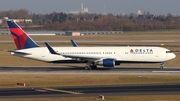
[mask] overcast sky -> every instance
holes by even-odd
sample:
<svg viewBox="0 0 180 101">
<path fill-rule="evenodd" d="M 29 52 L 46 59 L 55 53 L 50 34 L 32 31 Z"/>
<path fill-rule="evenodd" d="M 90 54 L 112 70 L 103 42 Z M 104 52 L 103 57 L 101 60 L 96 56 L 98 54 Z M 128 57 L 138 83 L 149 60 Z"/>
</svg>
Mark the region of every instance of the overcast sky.
<svg viewBox="0 0 180 101">
<path fill-rule="evenodd" d="M 0 0 L 0 11 L 7 10 L 17 10 L 23 8 L 27 9 L 28 10 L 33 13 L 42 13 L 40 14 L 50 13 L 54 11 L 58 12 L 65 11 L 74 11 L 81 10 L 81 3 L 84 3 L 84 7 L 85 7 L 89 8 L 89 12 L 92 13 L 103 13 L 104 11 L 104 4 L 106 13 L 120 14 L 124 13 L 126 14 L 133 13 L 137 13 L 137 10 L 148 11 L 152 14 L 168 14 L 166 13 L 176 14 L 180 15 L 180 0 Z"/>
</svg>

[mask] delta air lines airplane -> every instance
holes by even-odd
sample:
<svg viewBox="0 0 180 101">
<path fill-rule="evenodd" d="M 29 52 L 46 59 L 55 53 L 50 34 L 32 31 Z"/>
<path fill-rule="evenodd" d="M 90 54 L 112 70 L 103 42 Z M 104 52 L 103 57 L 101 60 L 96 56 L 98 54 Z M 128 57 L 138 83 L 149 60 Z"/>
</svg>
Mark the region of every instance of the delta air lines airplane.
<svg viewBox="0 0 180 101">
<path fill-rule="evenodd" d="M 140 47 L 142 46 L 136 47 L 125 46 L 119 47 L 68 47 L 52 47 L 47 43 L 45 42 L 46 47 L 41 47 L 26 34 L 22 28 L 13 21 L 7 21 L 8 26 L 17 49 L 10 51 L 12 55 L 18 56 L 22 57 L 41 61 L 51 63 L 86 63 L 85 69 L 96 69 L 98 64 L 99 65 L 107 68 L 111 68 L 122 63 L 160 63 L 160 68 L 163 69 L 164 63 L 165 62 L 175 58 L 177 56 L 169 50 L 163 47 Z"/>
</svg>

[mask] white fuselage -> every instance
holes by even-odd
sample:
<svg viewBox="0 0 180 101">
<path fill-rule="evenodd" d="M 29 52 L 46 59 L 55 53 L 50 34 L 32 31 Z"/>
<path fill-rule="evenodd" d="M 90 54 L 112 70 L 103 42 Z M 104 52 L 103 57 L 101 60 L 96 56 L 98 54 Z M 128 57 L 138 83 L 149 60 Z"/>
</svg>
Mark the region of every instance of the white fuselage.
<svg viewBox="0 0 180 101">
<path fill-rule="evenodd" d="M 176 55 L 175 54 L 170 52 L 171 51 L 167 49 L 162 47 L 53 47 L 53 49 L 57 52 L 61 54 L 80 56 L 93 57 L 101 57 L 102 59 L 105 58 L 112 58 L 116 60 L 114 61 L 118 61 L 121 63 L 153 63 L 164 62 L 172 59 L 176 57 Z M 48 47 L 35 47 L 37 48 L 32 48 L 19 50 L 15 50 L 18 52 L 22 52 L 29 53 L 29 55 L 25 55 L 12 52 L 11 54 L 22 57 L 27 58 L 38 60 L 46 62 L 62 62 L 71 60 L 75 60 L 77 59 L 67 58 L 60 55 L 51 54 L 47 48 Z"/>
</svg>

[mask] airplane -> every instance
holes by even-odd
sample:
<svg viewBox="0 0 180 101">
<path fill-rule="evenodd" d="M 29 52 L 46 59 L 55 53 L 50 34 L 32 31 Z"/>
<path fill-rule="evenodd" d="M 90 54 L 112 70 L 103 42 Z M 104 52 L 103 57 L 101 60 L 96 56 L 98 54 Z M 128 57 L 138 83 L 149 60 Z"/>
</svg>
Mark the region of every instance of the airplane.
<svg viewBox="0 0 180 101">
<path fill-rule="evenodd" d="M 111 68 L 116 66 L 114 65 L 119 65 L 122 63 L 160 63 L 160 69 L 163 69 L 164 65 L 164 62 L 174 59 L 177 56 L 171 51 L 163 47 L 152 47 L 132 46 L 133 47 L 128 46 L 124 46 L 118 47 L 119 46 L 113 47 L 115 46 L 107 47 L 56 47 L 51 47 L 46 41 L 45 43 L 46 47 L 42 47 L 40 46 L 29 36 L 26 33 L 18 24 L 13 21 L 9 20 L 7 23 L 17 49 L 10 51 L 12 55 L 17 56 L 19 56 L 25 58 L 37 60 L 50 63 L 86 63 L 85 69 L 89 70 L 94 69 L 96 69 L 98 65 L 102 66 L 106 68 Z"/>
</svg>

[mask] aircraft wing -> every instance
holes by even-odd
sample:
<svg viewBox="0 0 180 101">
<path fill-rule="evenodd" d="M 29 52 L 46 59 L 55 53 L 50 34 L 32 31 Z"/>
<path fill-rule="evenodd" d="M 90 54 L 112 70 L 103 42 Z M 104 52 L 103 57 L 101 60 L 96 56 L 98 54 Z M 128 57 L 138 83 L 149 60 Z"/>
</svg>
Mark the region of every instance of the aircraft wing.
<svg viewBox="0 0 180 101">
<path fill-rule="evenodd" d="M 62 55 L 60 56 L 71 58 L 75 58 L 81 60 L 85 61 L 83 60 L 94 61 L 99 60 L 103 58 L 106 58 L 104 57 L 92 56 L 88 56 L 82 55 L 84 56 L 80 55 L 73 55 L 65 54 L 61 54 L 55 51 L 54 50 L 46 41 L 45 43 L 46 47 L 47 47 L 51 54 Z M 114 59 L 113 57 L 112 59 Z"/>
</svg>

